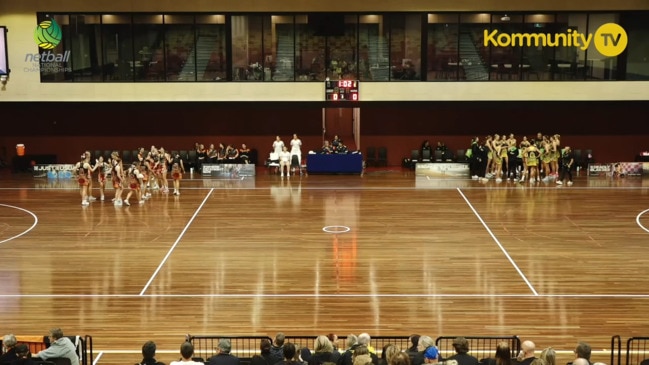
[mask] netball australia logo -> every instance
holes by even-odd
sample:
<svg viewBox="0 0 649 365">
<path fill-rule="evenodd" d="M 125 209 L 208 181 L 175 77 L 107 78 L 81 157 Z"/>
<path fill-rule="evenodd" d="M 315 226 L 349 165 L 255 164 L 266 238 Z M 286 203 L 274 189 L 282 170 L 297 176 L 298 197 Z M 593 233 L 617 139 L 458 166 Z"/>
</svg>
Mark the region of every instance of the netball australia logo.
<svg viewBox="0 0 649 365">
<path fill-rule="evenodd" d="M 71 72 L 71 67 L 69 67 L 70 55 L 70 51 L 66 50 L 62 53 L 55 53 L 53 50 L 61 43 L 63 36 L 62 30 L 58 23 L 52 18 L 48 18 L 40 22 L 34 30 L 34 39 L 39 48 L 39 53 L 27 53 L 25 57 L 25 63 L 24 72 L 42 72 L 52 73 Z"/>
<path fill-rule="evenodd" d="M 36 28 L 34 32 L 34 39 L 40 48 L 48 50 L 53 49 L 61 42 L 62 38 L 62 32 L 60 27 L 56 21 L 52 18 L 39 23 Z"/>
</svg>

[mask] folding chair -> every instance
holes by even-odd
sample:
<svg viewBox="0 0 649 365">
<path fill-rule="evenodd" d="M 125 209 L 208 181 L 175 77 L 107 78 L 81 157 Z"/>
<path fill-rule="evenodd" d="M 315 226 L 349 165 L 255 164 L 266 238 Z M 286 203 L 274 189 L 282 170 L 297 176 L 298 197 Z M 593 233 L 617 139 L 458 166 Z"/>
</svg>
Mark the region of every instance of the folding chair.
<svg viewBox="0 0 649 365">
<path fill-rule="evenodd" d="M 387 148 L 385 147 L 379 147 L 378 152 L 378 154 L 376 162 L 377 166 L 387 166 Z"/>
<path fill-rule="evenodd" d="M 367 152 L 365 158 L 366 167 L 367 166 L 372 166 L 376 165 L 377 162 L 376 157 L 376 148 L 374 147 L 367 147 Z"/>
</svg>

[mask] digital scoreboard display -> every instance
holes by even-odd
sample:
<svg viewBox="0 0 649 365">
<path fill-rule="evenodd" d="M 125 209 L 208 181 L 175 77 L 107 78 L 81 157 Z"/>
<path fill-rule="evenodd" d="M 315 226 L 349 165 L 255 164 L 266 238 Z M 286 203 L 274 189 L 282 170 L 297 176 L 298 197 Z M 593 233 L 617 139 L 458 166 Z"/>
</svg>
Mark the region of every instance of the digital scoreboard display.
<svg viewBox="0 0 649 365">
<path fill-rule="evenodd" d="M 0 26 L 0 75 L 5 76 L 9 74 L 8 60 L 7 41 L 7 28 L 4 26 Z"/>
<path fill-rule="evenodd" d="M 325 101 L 359 101 L 359 80 L 334 80 L 332 81 L 325 81 Z"/>
</svg>

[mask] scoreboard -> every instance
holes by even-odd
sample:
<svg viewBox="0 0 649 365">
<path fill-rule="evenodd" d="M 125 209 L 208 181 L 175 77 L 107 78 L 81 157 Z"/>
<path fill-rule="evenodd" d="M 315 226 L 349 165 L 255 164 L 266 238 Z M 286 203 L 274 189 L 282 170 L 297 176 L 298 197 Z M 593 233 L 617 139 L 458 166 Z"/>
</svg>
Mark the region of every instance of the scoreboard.
<svg viewBox="0 0 649 365">
<path fill-rule="evenodd" d="M 359 101 L 359 80 L 333 80 L 331 81 L 325 81 L 325 101 Z"/>
</svg>

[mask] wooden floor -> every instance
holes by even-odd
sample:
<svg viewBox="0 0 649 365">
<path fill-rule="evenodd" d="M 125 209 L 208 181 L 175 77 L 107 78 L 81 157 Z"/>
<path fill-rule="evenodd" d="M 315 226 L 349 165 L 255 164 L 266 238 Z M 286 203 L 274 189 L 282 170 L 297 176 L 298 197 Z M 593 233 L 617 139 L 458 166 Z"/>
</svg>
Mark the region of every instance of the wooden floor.
<svg viewBox="0 0 649 365">
<path fill-rule="evenodd" d="M 93 335 L 95 356 L 102 354 L 98 364 L 131 364 L 139 360 L 140 345 L 150 338 L 158 343 L 158 359 L 167 363 L 178 358 L 178 348 L 185 334 L 274 335 L 278 330 L 292 335 L 367 333 L 374 335 L 406 335 L 417 333 L 431 337 L 465 335 L 517 335 L 534 341 L 539 349 L 550 346 L 563 351 L 559 362 L 572 359 L 568 353 L 580 339 L 593 344 L 595 361 L 609 362 L 610 337 L 649 335 L 649 181 L 638 178 L 577 177 L 573 187 L 558 187 L 553 183 L 525 184 L 429 179 L 398 168 L 369 171 L 362 176 L 296 176 L 282 179 L 260 168 L 255 178 L 222 179 L 185 176 L 180 197 L 156 192 L 143 206 L 115 207 L 107 200 L 82 207 L 75 183 L 0 172 L 0 332 L 45 335 L 50 327 L 61 327 L 67 335 Z"/>
</svg>

